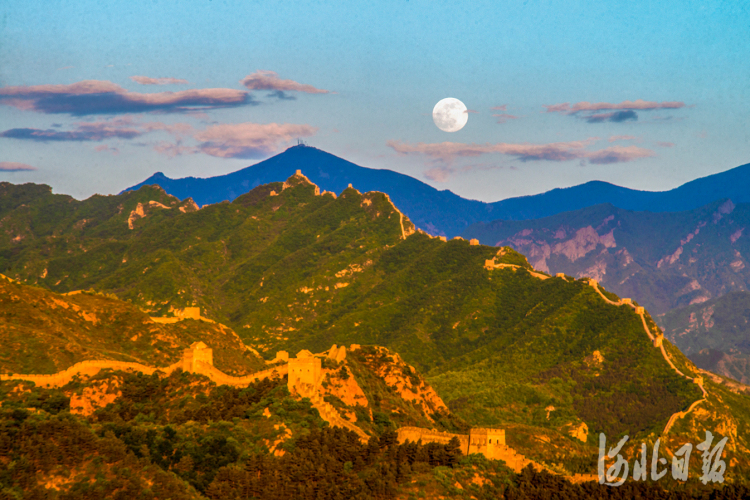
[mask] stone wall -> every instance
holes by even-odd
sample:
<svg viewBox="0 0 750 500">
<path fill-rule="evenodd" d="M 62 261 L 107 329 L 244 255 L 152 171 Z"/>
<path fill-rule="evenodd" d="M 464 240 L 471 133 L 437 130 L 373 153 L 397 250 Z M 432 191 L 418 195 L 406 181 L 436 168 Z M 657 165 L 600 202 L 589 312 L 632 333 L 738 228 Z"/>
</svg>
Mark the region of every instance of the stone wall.
<svg viewBox="0 0 750 500">
<path fill-rule="evenodd" d="M 455 434 L 416 427 L 402 427 L 397 430 L 399 444 L 407 441 L 427 443 L 435 443 L 446 444 L 455 437 L 459 440 L 461 452 L 466 455 L 474 453 L 479 453 L 490 459 L 502 460 L 514 471 L 519 472 L 530 463 L 538 469 L 543 468 L 532 462 L 506 445 L 504 429 L 480 428 L 471 429 L 469 434 Z"/>
<path fill-rule="evenodd" d="M 102 360 L 95 360 L 79 362 L 65 370 L 51 375 L 23 374 L 0 375 L 0 380 L 27 380 L 44 387 L 61 387 L 72 381 L 76 375 L 94 375 L 103 369 L 126 370 L 143 373 L 150 375 L 157 371 L 169 374 L 180 368 L 187 372 L 204 375 L 218 385 L 227 385 L 235 387 L 244 387 L 256 381 L 268 378 L 278 378 L 288 375 L 288 386 L 290 393 L 309 398 L 321 417 L 333 426 L 349 429 L 357 434 L 364 443 L 370 438 L 363 430 L 342 417 L 336 409 L 322 398 L 319 389 L 322 379 L 321 358 L 313 355 L 308 351 L 300 351 L 296 358 L 289 358 L 286 352 L 278 352 L 274 361 L 288 360 L 286 364 L 280 365 L 242 377 L 230 376 L 213 366 L 212 349 L 202 342 L 195 342 L 189 348 L 185 349 L 181 360 L 167 367 L 158 368 L 137 363 Z M 327 356 L 341 362 L 346 356 L 346 348 L 333 346 Z"/>
<path fill-rule="evenodd" d="M 182 366 L 182 362 L 171 365 L 169 367 L 159 368 L 149 366 L 138 363 L 101 360 L 89 360 L 77 363 L 66 369 L 57 373 L 48 375 L 30 374 L 22 374 L 0 375 L 0 380 L 25 380 L 33 382 L 37 385 L 45 387 L 61 387 L 72 381 L 76 375 L 86 375 L 91 376 L 96 374 L 103 369 L 122 370 L 140 372 L 151 375 L 158 370 L 166 373 L 170 373 L 175 369 Z"/>
</svg>

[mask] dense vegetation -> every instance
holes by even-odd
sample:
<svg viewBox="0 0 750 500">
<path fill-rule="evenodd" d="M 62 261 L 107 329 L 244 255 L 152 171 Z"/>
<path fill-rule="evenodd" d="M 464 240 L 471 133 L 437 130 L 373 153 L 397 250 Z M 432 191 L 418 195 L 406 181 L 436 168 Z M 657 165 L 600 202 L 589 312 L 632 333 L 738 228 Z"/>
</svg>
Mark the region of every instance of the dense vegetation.
<svg viewBox="0 0 750 500">
<path fill-rule="evenodd" d="M 291 399 L 282 380 L 263 380 L 242 389 L 214 386 L 201 378 L 180 372 L 167 377 L 104 373 L 85 383 L 72 383 L 58 390 L 46 390 L 5 382 L 0 387 L 3 403 L 0 409 L 0 489 L 3 498 L 200 498 L 202 494 L 210 498 L 394 498 L 401 484 L 408 482 L 414 473 L 427 473 L 435 467 L 456 467 L 461 456 L 457 439 L 447 445 L 397 444 L 395 431 L 386 429 L 365 444 L 352 432 L 326 426 L 308 402 Z M 71 391 L 117 376 L 121 393 L 115 402 L 85 418 L 69 414 Z"/>
<path fill-rule="evenodd" d="M 444 242 L 418 232 L 403 240 L 402 230 L 414 230 L 382 193 L 361 194 L 349 187 L 338 197 L 319 195 L 306 179 L 294 176 L 287 181 L 259 187 L 234 200 L 187 213 L 177 210 L 178 201 L 151 186 L 115 197 L 97 197 L 81 202 L 49 194 L 29 193 L 31 186 L 8 188 L 19 200 L 5 211 L 23 238 L 17 243 L 6 241 L 5 272 L 60 291 L 91 287 L 117 295 L 157 314 L 195 303 L 210 317 L 229 325 L 249 344 L 271 358 L 276 350 L 327 349 L 332 343 L 386 345 L 426 374 L 455 413 L 472 424 L 493 425 L 503 422 L 522 422 L 554 428 L 582 419 L 589 406 L 580 402 L 595 395 L 598 418 L 591 430 L 646 432 L 664 425 L 669 416 L 694 402 L 698 393 L 670 371 L 656 351 L 650 348 L 638 318 L 628 310 L 605 305 L 586 283 L 556 279 L 541 280 L 524 271 L 529 265 L 517 252 L 472 245 L 462 239 Z M 630 380 L 629 385 L 596 392 L 577 384 L 577 404 L 567 388 L 588 376 L 580 364 L 597 349 L 605 358 L 602 381 Z M 645 407 L 645 416 L 634 419 L 631 411 L 613 411 L 624 398 L 631 407 Z M 494 258 L 495 262 L 519 266 L 487 271 L 484 262 Z M 138 202 L 143 205 L 145 217 L 127 222 Z M 562 371 L 552 379 L 541 376 L 560 365 Z M 59 208 L 53 222 L 47 213 L 50 204 Z M 551 404 L 558 409 L 549 420 L 544 409 Z M 672 392 L 671 398 L 660 398 L 666 388 Z M 151 200 L 173 208 L 158 208 Z"/>
<path fill-rule="evenodd" d="M 247 349 L 234 332 L 222 326 L 195 320 L 186 320 L 172 324 L 160 324 L 152 322 L 147 315 L 131 304 L 119 300 L 116 296 L 87 292 L 64 296 L 42 288 L 26 286 L 0 278 L 0 343 L 6 348 L 0 350 L 0 373 L 17 373 L 50 374 L 63 370 L 78 362 L 91 359 L 135 362 L 158 367 L 165 367 L 179 360 L 183 349 L 197 341 L 209 342 L 213 350 L 215 365 L 227 373 L 241 375 L 256 371 L 264 365 L 263 360 Z"/>
<path fill-rule="evenodd" d="M 56 292 L 84 289 L 115 295 L 152 314 L 168 314 L 171 308 L 198 305 L 205 316 L 231 326 L 244 341 L 270 360 L 278 349 L 323 351 L 335 343 L 386 346 L 424 374 L 452 411 L 425 416 L 393 396 L 393 388 L 368 376 L 366 370 L 378 363 L 375 351 L 364 349 L 344 366 L 334 366 L 339 377 L 356 376 L 372 406 L 350 409 L 365 430 L 381 437 L 398 426 L 414 424 L 462 432 L 472 426 L 499 426 L 509 429 L 508 442 L 529 458 L 552 463 L 562 472 L 589 468 L 599 431 L 612 440 L 624 434 L 650 442 L 660 435 L 668 419 L 702 397 L 699 388 L 674 372 L 649 341 L 638 316 L 630 308 L 609 305 L 584 281 L 533 275 L 525 258 L 513 250 L 480 246 L 458 239 L 445 242 L 420 232 L 380 193 L 361 194 L 350 187 L 339 196 L 319 195 L 306 179 L 294 176 L 287 181 L 259 187 L 232 201 L 194 210 L 152 186 L 114 197 L 94 197 L 81 203 L 34 186 L 1 186 L 6 193 L 0 206 L 0 272 Z M 116 439 L 131 440 L 134 459 L 152 457 L 152 449 L 176 431 L 171 450 L 182 449 L 179 439 L 197 439 L 192 422 L 215 430 L 218 469 L 202 470 L 197 455 L 183 479 L 199 492 L 207 492 L 222 466 L 244 468 L 243 453 L 234 458 L 220 439 L 234 439 L 252 455 L 272 449 L 293 453 L 295 440 L 284 439 L 283 447 L 270 446 L 291 428 L 295 439 L 322 425 L 309 420 L 311 410 L 288 396 L 281 385 L 272 390 L 277 420 L 258 417 L 263 408 L 239 390 L 205 390 L 180 405 L 166 400 L 138 399 L 137 390 L 89 417 L 91 428 L 107 428 Z M 707 402 L 699 424 L 722 435 L 732 434 L 733 471 L 746 471 L 750 413 L 746 396 L 724 393 Z M 142 394 L 180 393 L 184 388 L 159 379 Z M 669 355 L 685 374 L 696 375 L 695 368 L 667 341 Z M 672 434 L 692 440 L 697 430 L 679 421 Z M 580 441 L 570 434 L 584 422 L 589 428 Z M 343 402 L 328 394 L 325 400 L 341 409 Z M 487 270 L 487 259 L 506 266 Z M 179 462 L 158 465 L 173 472 Z M 116 300 L 92 294 L 85 299 Z M 419 377 L 404 370 L 400 377 Z M 146 433 L 127 430 L 133 424 Z M 154 355 L 144 346 L 143 355 Z"/>
</svg>

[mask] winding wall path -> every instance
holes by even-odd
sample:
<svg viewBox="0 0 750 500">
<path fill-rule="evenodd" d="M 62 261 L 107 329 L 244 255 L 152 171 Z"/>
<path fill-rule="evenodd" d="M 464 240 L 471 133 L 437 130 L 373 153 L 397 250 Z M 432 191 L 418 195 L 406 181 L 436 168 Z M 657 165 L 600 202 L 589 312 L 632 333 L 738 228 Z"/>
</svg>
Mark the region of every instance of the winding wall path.
<svg viewBox="0 0 750 500">
<path fill-rule="evenodd" d="M 666 435 L 677 420 L 686 416 L 696 408 L 700 404 L 707 401 L 708 394 L 704 387 L 702 376 L 692 377 L 685 374 L 676 367 L 666 352 L 663 342 L 664 338 L 660 331 L 656 335 L 653 335 L 645 319 L 645 309 L 634 305 L 631 299 L 621 299 L 618 301 L 613 301 L 606 297 L 600 289 L 597 281 L 589 279 L 589 283 L 602 298 L 606 302 L 612 305 L 618 306 L 627 305 L 634 309 L 641 319 L 645 331 L 654 346 L 660 349 L 663 357 L 673 370 L 681 376 L 686 378 L 696 384 L 702 390 L 703 398 L 692 403 L 690 407 L 683 412 L 677 412 L 671 416 L 661 435 Z"/>
</svg>

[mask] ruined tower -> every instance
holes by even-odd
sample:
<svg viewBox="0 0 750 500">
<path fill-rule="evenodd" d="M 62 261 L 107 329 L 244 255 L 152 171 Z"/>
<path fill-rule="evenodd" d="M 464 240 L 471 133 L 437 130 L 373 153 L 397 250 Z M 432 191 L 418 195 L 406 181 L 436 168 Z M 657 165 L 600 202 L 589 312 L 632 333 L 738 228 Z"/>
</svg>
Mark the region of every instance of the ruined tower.
<svg viewBox="0 0 750 500">
<path fill-rule="evenodd" d="M 298 393 L 303 394 L 317 387 L 320 382 L 321 376 L 321 360 L 310 353 L 310 351 L 302 350 L 297 354 L 296 358 L 290 358 L 288 362 L 288 385 L 290 392 L 294 389 Z"/>
<path fill-rule="evenodd" d="M 207 364 L 213 366 L 213 356 L 212 349 L 202 342 L 195 342 L 188 348 L 184 349 L 183 353 L 182 366 L 183 371 L 193 373 L 197 372 L 196 368 L 198 363 L 202 362 Z"/>
</svg>

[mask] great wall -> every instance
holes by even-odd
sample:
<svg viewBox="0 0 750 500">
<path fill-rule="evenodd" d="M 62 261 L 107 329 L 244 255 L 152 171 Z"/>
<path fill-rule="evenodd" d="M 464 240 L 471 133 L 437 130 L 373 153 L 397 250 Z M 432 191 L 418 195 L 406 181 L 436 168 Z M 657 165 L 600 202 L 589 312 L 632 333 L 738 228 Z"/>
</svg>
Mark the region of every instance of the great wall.
<svg viewBox="0 0 750 500">
<path fill-rule="evenodd" d="M 516 452 L 505 443 L 505 430 L 492 428 L 471 428 L 468 434 L 456 434 L 415 427 L 402 427 L 397 430 L 399 443 L 404 443 L 408 441 L 414 442 L 447 444 L 454 438 L 458 438 L 461 452 L 465 455 L 479 453 L 490 459 L 503 460 L 507 466 L 517 473 L 530 464 L 537 469 L 543 469 L 544 467 Z"/>
<path fill-rule="evenodd" d="M 67 369 L 54 374 L 20 374 L 0 375 L 0 380 L 23 380 L 33 382 L 37 385 L 49 388 L 62 387 L 81 375 L 92 376 L 105 369 L 141 372 L 150 375 L 158 371 L 168 375 L 178 369 L 191 373 L 203 375 L 218 385 L 227 385 L 235 387 L 244 387 L 258 380 L 269 378 L 278 378 L 288 375 L 288 388 L 293 395 L 308 397 L 323 419 L 333 426 L 346 428 L 356 433 L 362 441 L 367 441 L 370 437 L 357 426 L 341 417 L 338 411 L 320 396 L 319 387 L 322 381 L 321 357 L 326 356 L 339 362 L 346 357 L 346 348 L 334 346 L 324 355 L 315 355 L 305 350 L 299 352 L 296 358 L 290 358 L 285 351 L 278 352 L 275 359 L 266 363 L 276 365 L 267 369 L 242 377 L 235 377 L 226 374 L 213 365 L 213 350 L 202 342 L 196 342 L 184 350 L 181 360 L 166 367 L 155 367 L 137 363 L 103 360 L 90 360 L 77 363 Z"/>
<path fill-rule="evenodd" d="M 685 374 L 677 368 L 669 357 L 665 349 L 663 342 L 664 338 L 663 334 L 660 330 L 654 335 L 648 325 L 645 318 L 645 307 L 635 306 L 630 298 L 623 298 L 618 301 L 613 301 L 606 297 L 600 289 L 597 281 L 589 278 L 588 282 L 606 303 L 617 306 L 626 305 L 634 309 L 635 313 L 640 316 L 644 330 L 655 347 L 660 349 L 663 357 L 672 369 L 679 375 L 695 383 L 702 390 L 703 398 L 692 403 L 687 410 L 673 414 L 668 421 L 661 435 L 665 437 L 677 420 L 686 416 L 696 408 L 700 404 L 707 401 L 708 394 L 704 387 L 702 376 L 692 377 Z"/>
<path fill-rule="evenodd" d="M 154 367 L 138 363 L 101 360 L 82 361 L 58 373 L 46 375 L 36 374 L 22 374 L 0 375 L 0 380 L 26 380 L 45 387 L 62 387 L 80 375 L 92 376 L 105 369 L 141 372 L 149 375 L 158 371 L 168 375 L 178 369 L 206 376 L 215 384 L 243 387 L 261 379 L 288 376 L 288 390 L 294 395 L 309 399 L 324 420 L 333 426 L 344 428 L 356 433 L 363 443 L 370 438 L 363 430 L 341 416 L 339 412 L 321 396 L 320 387 L 324 377 L 321 358 L 325 357 L 337 361 L 344 361 L 347 348 L 334 345 L 328 352 L 315 355 L 306 350 L 300 351 L 295 358 L 290 358 L 287 352 L 279 351 L 274 359 L 266 362 L 273 367 L 240 378 L 228 375 L 213 366 L 213 351 L 204 342 L 196 342 L 183 351 L 182 360 L 166 367 Z M 512 469 L 517 472 L 530 464 L 538 470 L 547 468 L 516 452 L 505 443 L 505 430 L 490 428 L 472 428 L 468 434 L 455 434 L 417 427 L 402 427 L 397 430 L 398 442 L 447 443 L 454 438 L 458 439 L 463 454 L 480 453 L 488 458 L 502 460 Z M 708 394 L 703 385 L 702 376 L 690 377 L 678 369 L 669 357 L 663 345 L 663 335 L 659 330 L 654 336 L 646 321 L 644 308 L 633 304 L 632 299 L 624 298 L 617 301 L 610 300 L 600 289 L 597 280 L 588 279 L 588 283 L 606 303 L 616 306 L 629 305 L 641 319 L 644 330 L 655 347 L 660 349 L 663 357 L 676 373 L 698 385 L 703 394 L 703 398 L 693 403 L 687 410 L 673 414 L 661 435 L 666 435 L 677 420 L 686 416 L 700 404 L 707 401 Z M 214 322 L 201 316 L 199 307 L 188 307 L 173 311 L 175 317 L 151 317 L 153 321 L 160 323 L 173 323 L 187 319 Z M 537 278 L 544 280 L 552 277 L 518 265 L 496 263 L 494 258 L 484 262 L 487 270 L 508 268 L 514 271 L 522 269 Z M 595 476 L 577 474 L 569 479 L 576 481 L 583 480 L 596 480 Z M 555 277 L 567 281 L 567 277 L 559 272 Z M 478 240 L 471 240 L 470 245 L 479 245 Z M 401 221 L 403 239 L 407 236 Z M 359 345 L 353 344 L 351 350 L 358 349 Z M 504 253 L 501 248 L 498 257 Z"/>
</svg>

